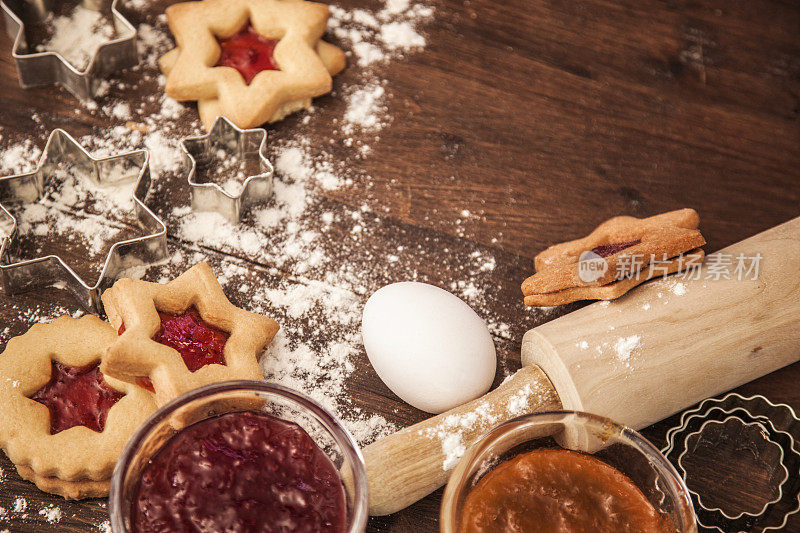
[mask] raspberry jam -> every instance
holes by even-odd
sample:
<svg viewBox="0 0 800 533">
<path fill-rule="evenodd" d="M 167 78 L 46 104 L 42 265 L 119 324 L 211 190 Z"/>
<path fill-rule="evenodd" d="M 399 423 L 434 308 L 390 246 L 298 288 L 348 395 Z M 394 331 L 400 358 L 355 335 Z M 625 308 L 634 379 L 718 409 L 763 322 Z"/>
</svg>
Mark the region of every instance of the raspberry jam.
<svg viewBox="0 0 800 533">
<path fill-rule="evenodd" d="M 153 337 L 155 341 L 175 349 L 180 353 L 186 366 L 190 372 L 194 372 L 208 364 L 225 364 L 223 351 L 229 335 L 204 321 L 195 307 L 191 307 L 181 314 L 175 315 L 159 312 L 159 316 L 161 320 L 161 330 Z"/>
<path fill-rule="evenodd" d="M 601 245 L 590 250 L 602 258 L 612 255 L 621 251 L 625 249 L 641 243 L 640 239 L 619 243 L 614 243 Z"/>
<path fill-rule="evenodd" d="M 152 393 L 156 393 L 155 392 L 154 386 L 151 379 L 147 377 L 140 376 L 140 377 L 135 378 L 135 383 L 136 385 L 145 389 Z"/>
<path fill-rule="evenodd" d="M 50 381 L 33 395 L 31 399 L 46 406 L 50 414 L 50 435 L 55 434 L 75 426 L 84 426 L 96 432 L 103 432 L 108 412 L 125 394 L 110 387 L 105 381 L 97 363 L 82 367 L 67 366 L 53 360 Z"/>
<path fill-rule="evenodd" d="M 216 66 L 225 66 L 234 68 L 241 74 L 248 85 L 259 72 L 266 70 L 280 70 L 273 57 L 274 49 L 279 40 L 267 39 L 258 34 L 249 22 L 244 28 L 232 37 L 225 39 L 217 39 L 221 50 L 221 54 Z"/>
<path fill-rule="evenodd" d="M 346 505 L 344 489 L 334 465 L 306 432 L 297 424 L 257 412 L 243 411 L 228 413 L 204 420 L 187 427 L 171 438 L 147 463 L 133 492 L 131 515 L 133 530 L 138 533 L 211 531 L 306 532 L 344 532 L 346 525 Z"/>
</svg>

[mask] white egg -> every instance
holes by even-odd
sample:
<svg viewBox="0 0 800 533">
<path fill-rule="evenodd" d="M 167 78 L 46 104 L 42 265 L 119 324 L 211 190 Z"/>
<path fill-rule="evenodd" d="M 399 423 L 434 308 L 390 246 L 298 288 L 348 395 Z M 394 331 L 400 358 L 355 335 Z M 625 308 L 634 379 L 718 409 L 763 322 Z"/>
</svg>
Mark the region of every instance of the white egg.
<svg viewBox="0 0 800 533">
<path fill-rule="evenodd" d="M 421 410 L 432 413 L 439 413 L 481 396 L 490 388 L 496 369 L 496 354 L 494 344 L 484 321 L 463 301 L 449 292 L 429 284 L 414 282 L 401 282 L 382 287 L 371 296 L 365 306 L 362 319 L 362 337 L 369 360 L 384 383 L 400 398 Z"/>
</svg>

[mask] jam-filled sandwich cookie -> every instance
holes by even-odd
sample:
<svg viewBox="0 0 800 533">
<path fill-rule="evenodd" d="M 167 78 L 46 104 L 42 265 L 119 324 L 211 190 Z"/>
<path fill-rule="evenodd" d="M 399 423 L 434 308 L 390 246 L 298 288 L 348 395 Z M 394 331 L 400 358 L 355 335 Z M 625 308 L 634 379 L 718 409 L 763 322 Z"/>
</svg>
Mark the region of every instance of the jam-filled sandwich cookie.
<svg viewBox="0 0 800 533">
<path fill-rule="evenodd" d="M 108 349 L 101 368 L 106 373 L 119 379 L 142 385 L 155 393 L 157 403 L 161 405 L 189 390 L 212 383 L 240 379 L 263 380 L 258 361 L 259 356 L 280 328 L 278 324 L 269 318 L 240 309 L 230 303 L 207 263 L 199 263 L 165 285 L 130 279 L 120 279 L 102 295 L 105 310 L 118 336 Z"/>
<path fill-rule="evenodd" d="M 135 430 L 156 409 L 152 394 L 143 388 L 104 375 L 99 367 L 101 358 L 109 345 L 117 338 L 113 327 L 94 316 L 78 318 L 62 317 L 49 324 L 36 324 L 22 336 L 11 339 L 0 357 L 0 444 L 23 478 L 33 481 L 41 490 L 73 499 L 108 495 L 110 478 L 115 464 L 125 444 Z"/>
<path fill-rule="evenodd" d="M 197 101 L 202 122 L 208 130 L 216 116 L 224 115 L 242 129 L 280 120 L 289 114 L 310 106 L 312 98 L 328 93 L 332 87 L 332 77 L 345 67 L 345 55 L 338 47 L 320 40 L 326 28 L 329 11 L 327 5 L 301 0 L 202 0 L 171 5 L 166 11 L 168 22 L 178 46 L 163 56 L 159 62 L 162 70 L 167 77 L 166 92 L 172 98 L 182 101 Z"/>
<path fill-rule="evenodd" d="M 698 229 L 699 217 L 693 209 L 682 209 L 642 219 L 627 216 L 615 217 L 603 223 L 586 237 L 552 246 L 534 257 L 536 273 L 522 283 L 525 304 L 533 306 L 554 306 L 581 300 L 611 300 L 624 294 L 632 288 L 652 278 L 699 266 L 705 254 L 700 248 L 706 242 Z M 599 261 L 595 269 L 586 269 L 586 261 Z"/>
</svg>

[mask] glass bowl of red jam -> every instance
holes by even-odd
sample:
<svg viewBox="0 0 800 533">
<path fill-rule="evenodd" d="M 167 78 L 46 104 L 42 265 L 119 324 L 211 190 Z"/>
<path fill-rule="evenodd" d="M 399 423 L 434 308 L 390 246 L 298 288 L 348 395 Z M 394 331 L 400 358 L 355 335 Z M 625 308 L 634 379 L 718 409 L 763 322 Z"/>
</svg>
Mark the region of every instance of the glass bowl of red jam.
<svg viewBox="0 0 800 533">
<path fill-rule="evenodd" d="M 441 533 L 488 533 L 512 531 L 544 533 L 558 532 L 697 533 L 696 520 L 688 490 L 673 466 L 652 444 L 635 431 L 605 418 L 575 411 L 557 411 L 527 415 L 504 423 L 491 430 L 466 452 L 452 473 L 444 493 L 440 516 Z"/>
<path fill-rule="evenodd" d="M 278 385 L 256 381 L 231 381 L 198 388 L 185 394 L 159 409 L 137 431 L 124 449 L 113 474 L 109 498 L 109 511 L 112 531 L 116 533 L 141 533 L 197 531 L 229 531 L 350 533 L 363 532 L 366 526 L 368 511 L 366 473 L 363 458 L 354 439 L 334 416 L 307 396 Z"/>
</svg>

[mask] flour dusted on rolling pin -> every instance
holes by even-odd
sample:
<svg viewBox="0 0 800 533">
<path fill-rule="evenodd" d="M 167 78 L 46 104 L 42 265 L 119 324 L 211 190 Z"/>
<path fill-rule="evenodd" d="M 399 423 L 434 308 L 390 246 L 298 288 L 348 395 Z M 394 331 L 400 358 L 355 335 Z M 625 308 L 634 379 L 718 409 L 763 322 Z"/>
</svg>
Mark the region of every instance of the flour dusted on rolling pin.
<svg viewBox="0 0 800 533">
<path fill-rule="evenodd" d="M 372 295 L 365 306 L 362 321 L 362 336 L 368 357 L 379 376 L 393 392 L 406 402 L 426 412 L 440 413 L 474 399 L 488 391 L 496 372 L 496 355 L 493 341 L 484 321 L 464 302 L 449 292 L 428 284 L 413 282 L 402 282 L 383 287 Z"/>
<path fill-rule="evenodd" d="M 547 392 L 535 390 L 530 384 L 526 384 L 518 391 L 510 396 L 502 408 L 497 408 L 486 402 L 481 403 L 474 409 L 464 413 L 447 416 L 443 421 L 433 428 L 427 428 L 417 433 L 422 436 L 438 439 L 441 443 L 442 451 L 444 458 L 441 468 L 446 471 L 452 470 L 457 464 L 466 451 L 467 446 L 464 437 L 464 432 L 477 429 L 487 430 L 500 422 L 527 413 L 530 398 Z"/>
</svg>

